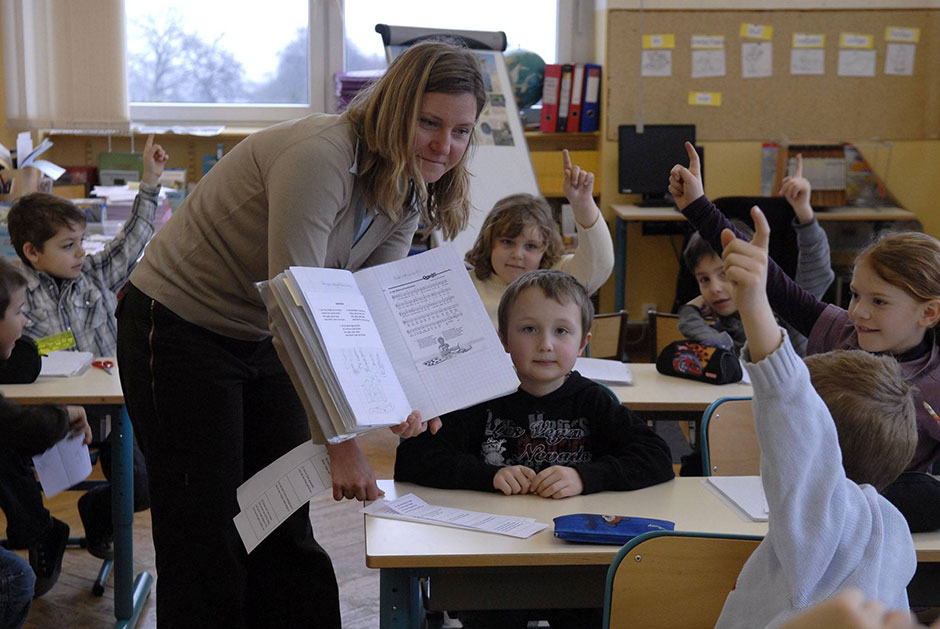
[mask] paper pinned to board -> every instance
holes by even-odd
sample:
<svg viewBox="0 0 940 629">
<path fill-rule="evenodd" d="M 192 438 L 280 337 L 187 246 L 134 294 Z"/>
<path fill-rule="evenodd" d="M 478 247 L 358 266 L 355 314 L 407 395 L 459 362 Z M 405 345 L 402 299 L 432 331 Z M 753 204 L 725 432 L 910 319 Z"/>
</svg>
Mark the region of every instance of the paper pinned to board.
<svg viewBox="0 0 940 629">
<path fill-rule="evenodd" d="M 88 447 L 84 442 L 84 433 L 77 436 L 70 434 L 42 453 L 32 457 L 33 463 L 45 496 L 50 498 L 86 479 L 91 474 L 92 468 Z"/>
<path fill-rule="evenodd" d="M 249 554 L 286 519 L 318 493 L 332 487 L 329 458 L 325 447 L 308 441 L 296 447 L 252 476 L 236 489 L 237 502 L 241 510 L 234 518 L 236 528 Z"/>
</svg>

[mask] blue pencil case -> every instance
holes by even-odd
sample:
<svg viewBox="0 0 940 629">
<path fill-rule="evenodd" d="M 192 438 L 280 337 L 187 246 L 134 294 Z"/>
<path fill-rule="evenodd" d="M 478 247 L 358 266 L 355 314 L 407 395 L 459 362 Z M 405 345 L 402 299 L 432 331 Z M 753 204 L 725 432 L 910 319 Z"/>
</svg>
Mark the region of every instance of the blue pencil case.
<svg viewBox="0 0 940 629">
<path fill-rule="evenodd" d="M 567 541 L 600 544 L 613 544 L 622 545 L 632 538 L 645 533 L 658 530 L 674 530 L 675 522 L 650 518 L 580 513 L 561 516 L 554 518 L 554 536 Z"/>
</svg>

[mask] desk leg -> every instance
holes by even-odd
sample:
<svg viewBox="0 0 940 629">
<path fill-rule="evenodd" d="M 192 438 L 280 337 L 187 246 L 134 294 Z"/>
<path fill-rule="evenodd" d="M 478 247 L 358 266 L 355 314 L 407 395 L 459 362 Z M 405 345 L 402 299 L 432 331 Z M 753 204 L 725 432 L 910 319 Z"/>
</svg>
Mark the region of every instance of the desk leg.
<svg viewBox="0 0 940 629">
<path fill-rule="evenodd" d="M 152 576 L 144 571 L 133 580 L 133 431 L 124 405 L 116 409 L 112 422 L 112 512 L 114 551 L 115 627 L 134 627 L 152 584 Z"/>
<path fill-rule="evenodd" d="M 627 236 L 627 222 L 618 217 L 615 223 L 615 244 L 616 248 L 615 257 L 615 299 L 614 312 L 624 309 L 625 295 L 625 289 L 624 291 L 627 253 L 626 234 Z"/>
<path fill-rule="evenodd" d="M 380 570 L 380 629 L 416 629 L 420 627 L 423 614 L 423 608 L 418 577 L 414 572 L 404 569 L 397 569 L 385 568 Z"/>
</svg>

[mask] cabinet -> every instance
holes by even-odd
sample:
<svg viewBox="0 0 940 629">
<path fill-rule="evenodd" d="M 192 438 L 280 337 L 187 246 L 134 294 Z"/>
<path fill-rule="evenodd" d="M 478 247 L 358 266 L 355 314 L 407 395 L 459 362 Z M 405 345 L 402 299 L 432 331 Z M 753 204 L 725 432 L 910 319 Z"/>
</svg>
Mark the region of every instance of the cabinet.
<svg viewBox="0 0 940 629">
<path fill-rule="evenodd" d="M 547 198 L 564 197 L 563 186 L 564 174 L 562 170 L 561 150 L 568 148 L 573 163 L 595 174 L 594 192 L 595 196 L 600 196 L 600 137 L 598 133 L 564 133 L 548 134 L 537 132 L 526 132 L 525 136 L 541 194 Z"/>
</svg>

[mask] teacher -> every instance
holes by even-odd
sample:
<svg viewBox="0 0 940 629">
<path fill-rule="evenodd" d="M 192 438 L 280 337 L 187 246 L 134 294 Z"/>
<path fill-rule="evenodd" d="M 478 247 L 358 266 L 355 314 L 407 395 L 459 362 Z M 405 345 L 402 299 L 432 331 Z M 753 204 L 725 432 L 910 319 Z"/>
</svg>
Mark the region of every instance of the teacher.
<svg viewBox="0 0 940 629">
<path fill-rule="evenodd" d="M 248 556 L 234 527 L 237 487 L 256 472 L 312 436 L 305 411 L 276 352 L 263 303 L 255 285 L 294 265 L 354 270 L 406 257 L 419 221 L 451 238 L 467 225 L 469 211 L 466 155 L 486 94 L 477 58 L 469 50 L 442 41 L 412 45 L 341 115 L 318 114 L 278 124 L 247 137 L 209 171 L 148 246 L 118 307 L 118 360 L 128 411 L 148 465 L 157 574 L 157 616 L 159 626 L 341 626 L 337 585 L 330 558 L 313 537 L 307 507 L 298 510 Z M 328 446 L 335 498 L 376 499 L 380 494 L 372 471 L 354 439 Z M 415 412 L 393 430 L 408 437 L 424 430 Z"/>
</svg>

